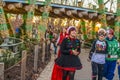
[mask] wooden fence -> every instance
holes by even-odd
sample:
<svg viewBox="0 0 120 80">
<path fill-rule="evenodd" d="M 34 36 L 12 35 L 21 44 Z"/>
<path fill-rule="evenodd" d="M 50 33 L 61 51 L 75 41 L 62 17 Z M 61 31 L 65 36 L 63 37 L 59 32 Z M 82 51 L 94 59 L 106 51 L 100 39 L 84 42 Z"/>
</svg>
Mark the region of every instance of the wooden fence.
<svg viewBox="0 0 120 80">
<path fill-rule="evenodd" d="M 28 45 L 32 47 L 31 49 L 27 50 L 23 50 L 20 54 L 21 58 L 20 61 L 17 62 L 13 65 L 6 69 L 4 69 L 4 63 L 2 64 L 1 62 L 0 67 L 1 70 L 0 75 L 0 80 L 36 80 L 38 76 L 50 60 L 51 59 L 50 48 L 50 42 L 48 41 L 46 42 L 45 40 L 44 42 L 39 44 L 33 45 L 35 44 Z"/>
</svg>

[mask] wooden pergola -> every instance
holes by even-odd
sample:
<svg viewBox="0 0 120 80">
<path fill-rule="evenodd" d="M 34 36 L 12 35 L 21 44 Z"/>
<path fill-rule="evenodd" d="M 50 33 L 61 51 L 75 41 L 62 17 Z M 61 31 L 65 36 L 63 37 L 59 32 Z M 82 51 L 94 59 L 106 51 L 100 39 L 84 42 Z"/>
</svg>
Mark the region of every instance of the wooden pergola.
<svg viewBox="0 0 120 80">
<path fill-rule="evenodd" d="M 96 10 L 84 8 L 72 6 L 69 6 L 57 4 L 53 4 L 51 3 L 49 8 L 46 9 L 49 9 L 50 13 L 50 15 L 48 16 L 56 18 L 58 17 L 61 18 L 72 18 L 77 19 L 81 19 L 85 18 L 83 19 L 98 20 L 98 22 L 101 18 L 102 17 L 100 13 Z M 21 14 L 25 14 L 29 11 L 32 6 L 33 5 L 29 5 L 28 2 L 27 2 L 23 0 L 4 0 L 4 9 L 5 13 Z M 41 16 L 44 10 L 43 3 L 44 2 L 39 2 L 41 1 L 35 3 L 35 15 L 39 15 Z M 114 21 L 116 17 L 116 14 L 112 13 L 110 13 L 106 12 L 106 18 L 108 22 L 109 25 L 109 22 L 112 24 L 111 22 L 115 22 Z"/>
<path fill-rule="evenodd" d="M 78 20 L 80 23 L 80 29 L 82 32 L 84 36 L 84 39 L 87 39 L 87 29 L 86 29 L 87 27 L 84 20 L 87 20 L 91 22 L 92 20 L 91 30 L 92 28 L 91 35 L 92 33 L 92 38 L 94 38 L 96 30 L 95 32 L 95 26 L 97 22 L 100 22 L 102 24 L 102 28 L 107 27 L 110 25 L 114 26 L 115 21 L 117 21 L 117 17 L 116 13 L 105 12 L 101 13 L 100 11 L 101 10 L 103 11 L 105 11 L 100 8 L 100 10 L 99 10 L 96 9 L 91 9 L 80 7 L 65 5 L 52 3 L 48 3 L 49 5 L 50 6 L 45 6 L 45 2 L 37 1 L 33 4 L 28 2 L 28 0 L 3 0 L 3 4 L 2 6 L 6 15 L 8 13 L 13 14 L 17 14 L 19 15 L 20 14 L 24 16 L 22 17 L 27 16 L 26 20 L 25 18 L 24 20 L 25 25 L 24 25 L 26 29 L 26 33 L 30 33 L 26 35 L 31 35 L 32 33 L 33 23 L 30 21 L 32 21 L 34 16 L 41 16 L 43 18 L 43 13 L 48 14 L 46 18 L 44 15 L 44 17 L 47 19 L 45 20 L 40 21 L 40 25 L 38 25 L 39 28 L 38 29 L 40 30 L 40 27 L 44 28 L 43 30 L 44 31 L 48 28 L 45 28 L 48 26 L 47 21 L 48 23 L 48 16 L 55 19 L 59 19 L 58 18 L 63 20 L 67 18 L 68 22 L 70 21 L 68 20 L 73 20 L 71 19 Z M 107 23 L 109 25 L 106 25 L 106 21 Z M 29 1 L 33 1 L 35 0 L 31 0 Z M 45 33 L 43 32 L 41 32 L 43 33 Z M 79 21 L 80 20 L 82 21 Z M 3 31 L 4 33 L 4 30 Z M 14 34 L 14 31 L 13 32 Z"/>
</svg>

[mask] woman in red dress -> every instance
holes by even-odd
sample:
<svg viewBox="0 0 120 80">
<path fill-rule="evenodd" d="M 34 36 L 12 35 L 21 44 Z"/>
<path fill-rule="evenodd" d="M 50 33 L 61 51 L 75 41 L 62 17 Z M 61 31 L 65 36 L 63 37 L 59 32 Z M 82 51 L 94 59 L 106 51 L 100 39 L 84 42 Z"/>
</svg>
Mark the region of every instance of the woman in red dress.
<svg viewBox="0 0 120 80">
<path fill-rule="evenodd" d="M 50 79 L 55 80 L 74 80 L 74 76 L 75 72 L 77 69 L 81 69 L 82 66 L 79 58 L 78 55 L 80 52 L 80 42 L 77 38 L 76 40 L 76 29 L 73 27 L 69 27 L 68 30 L 68 37 L 65 37 L 62 41 L 60 45 L 60 56 L 55 60 L 55 64 L 53 69 L 52 78 Z"/>
</svg>

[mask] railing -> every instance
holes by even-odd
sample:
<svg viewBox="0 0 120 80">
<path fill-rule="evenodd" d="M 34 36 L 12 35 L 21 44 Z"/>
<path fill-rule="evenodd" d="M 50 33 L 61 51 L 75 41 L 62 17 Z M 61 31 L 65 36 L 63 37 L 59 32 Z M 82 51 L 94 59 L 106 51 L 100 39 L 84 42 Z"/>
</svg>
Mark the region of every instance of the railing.
<svg viewBox="0 0 120 80">
<path fill-rule="evenodd" d="M 12 48 L 10 47 L 15 47 L 19 45 L 24 44 L 31 48 L 30 48 L 27 50 L 23 50 L 19 52 L 19 48 L 16 52 L 16 54 L 19 54 L 19 56 L 15 56 L 15 59 L 12 60 L 12 59 L 7 62 L 10 63 L 14 60 L 16 60 L 16 58 L 20 57 L 19 61 L 15 62 L 14 65 L 8 66 L 10 67 L 5 68 L 5 70 L 3 70 L 1 69 L 3 73 L 0 74 L 0 80 L 8 80 L 8 79 L 12 80 L 16 79 L 14 80 L 36 80 L 38 76 L 45 66 L 50 60 L 51 57 L 49 56 L 51 56 L 49 50 L 50 52 L 49 47 L 50 43 L 46 41 L 42 41 L 42 43 L 38 44 L 34 44 L 28 41 L 24 41 L 24 43 L 21 39 L 13 38 L 6 38 L 3 43 L 6 42 L 10 43 L 6 45 L 1 44 L 3 45 L 0 46 L 2 49 L 10 50 Z M 4 66 L 5 67 L 6 67 L 5 63 Z"/>
<path fill-rule="evenodd" d="M 1 44 L 0 47 L 6 47 L 15 46 L 19 45 L 23 43 L 23 40 L 17 38 L 11 37 L 6 37 L 4 40 L 5 44 L 6 43 L 8 44 L 6 45 Z"/>
<path fill-rule="evenodd" d="M 3 41 L 1 45 L 0 46 L 1 49 L 5 49 L 10 50 L 13 52 L 14 52 L 14 54 L 18 53 L 19 51 L 18 47 L 19 49 L 19 45 L 23 44 L 23 40 L 17 38 L 11 37 L 5 37 L 7 38 L 3 39 Z"/>
</svg>

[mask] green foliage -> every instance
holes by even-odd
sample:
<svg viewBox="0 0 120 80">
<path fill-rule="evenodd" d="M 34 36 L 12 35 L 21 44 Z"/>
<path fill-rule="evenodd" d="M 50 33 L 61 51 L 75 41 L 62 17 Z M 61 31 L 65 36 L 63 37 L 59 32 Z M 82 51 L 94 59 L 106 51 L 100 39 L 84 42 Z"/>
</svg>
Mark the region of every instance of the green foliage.
<svg viewBox="0 0 120 80">
<path fill-rule="evenodd" d="M 103 0 L 98 0 L 98 4 L 103 4 L 104 3 Z"/>
<path fill-rule="evenodd" d="M 0 62 L 4 62 L 5 66 L 5 69 L 10 67 L 11 66 L 12 66 L 16 63 L 21 59 L 20 54 L 14 54 L 10 51 L 8 50 L 4 50 L 6 51 L 2 51 L 0 58 Z"/>
<path fill-rule="evenodd" d="M 42 18 L 45 19 L 47 19 L 49 16 L 49 12 L 43 12 L 42 14 Z"/>
</svg>

